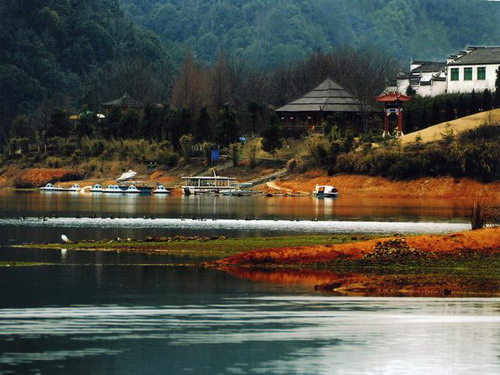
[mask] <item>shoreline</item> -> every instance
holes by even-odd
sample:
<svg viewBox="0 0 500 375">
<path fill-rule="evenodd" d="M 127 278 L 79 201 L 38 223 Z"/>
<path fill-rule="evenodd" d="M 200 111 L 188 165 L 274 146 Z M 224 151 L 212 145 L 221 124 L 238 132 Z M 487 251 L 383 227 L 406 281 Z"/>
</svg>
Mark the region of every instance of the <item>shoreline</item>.
<svg viewBox="0 0 500 375">
<path fill-rule="evenodd" d="M 143 240 L 99 241 L 82 241 L 78 243 L 17 245 L 14 247 L 92 251 L 134 252 L 150 254 L 183 256 L 193 261 L 188 264 L 222 271 L 237 277 L 257 282 L 301 285 L 322 293 L 351 296 L 433 296 L 454 297 L 475 296 L 500 297 L 500 226 L 478 230 L 440 235 L 417 235 L 384 237 L 363 234 L 353 235 L 292 236 L 272 238 L 260 237 L 256 238 L 198 237 L 151 237 Z"/>
</svg>

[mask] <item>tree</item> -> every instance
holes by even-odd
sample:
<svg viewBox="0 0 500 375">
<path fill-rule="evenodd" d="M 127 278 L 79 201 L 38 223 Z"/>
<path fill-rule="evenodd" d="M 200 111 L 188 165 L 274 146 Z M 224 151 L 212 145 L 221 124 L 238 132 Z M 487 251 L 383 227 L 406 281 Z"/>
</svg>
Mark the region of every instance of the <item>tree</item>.
<svg viewBox="0 0 500 375">
<path fill-rule="evenodd" d="M 17 117 L 16 117 L 12 123 L 12 125 L 10 131 L 10 137 L 13 138 L 29 138 L 33 136 L 33 130 L 31 126 L 30 125 L 28 117 L 25 115 L 21 115 Z"/>
<path fill-rule="evenodd" d="M 495 91 L 494 108 L 500 108 L 500 66 L 496 71 Z"/>
<path fill-rule="evenodd" d="M 434 100 L 432 105 L 431 116 L 431 125 L 433 125 L 437 124 L 441 122 L 440 107 L 439 103 L 435 100 Z"/>
<path fill-rule="evenodd" d="M 457 108 L 457 117 L 460 118 L 465 117 L 467 114 L 467 109 L 465 100 L 463 95 L 461 93 L 459 96 Z"/>
<path fill-rule="evenodd" d="M 283 134 L 282 129 L 276 117 L 273 117 L 269 125 L 265 129 L 262 134 L 263 139 L 262 140 L 262 149 L 267 152 L 269 152 L 274 155 L 277 149 L 281 148 L 282 144 L 282 138 Z"/>
<path fill-rule="evenodd" d="M 452 103 L 450 99 L 446 99 L 445 106 L 445 121 L 451 121 L 455 119 L 455 111 Z"/>
<path fill-rule="evenodd" d="M 212 132 L 213 134 L 212 127 L 212 121 L 208 111 L 206 107 L 201 107 L 200 114 L 194 125 L 194 137 L 196 142 L 211 141 L 213 137 Z"/>
<path fill-rule="evenodd" d="M 487 89 L 485 89 L 483 93 L 482 101 L 483 101 L 482 107 L 484 111 L 491 110 L 493 107 L 493 98 L 491 92 Z"/>
<path fill-rule="evenodd" d="M 219 122 L 215 125 L 215 141 L 220 145 L 226 146 L 237 141 L 239 137 L 239 130 L 237 124 L 235 120 L 235 111 L 228 106 L 226 106 L 219 112 L 221 113 Z"/>
<path fill-rule="evenodd" d="M 475 91 L 476 90 L 473 90 L 470 96 L 469 105 L 469 114 L 474 114 L 478 112 L 479 110 L 477 97 Z"/>
<path fill-rule="evenodd" d="M 181 135 L 179 142 L 181 147 L 182 153 L 185 163 L 189 164 L 191 156 L 193 143 L 194 137 L 190 134 L 186 134 L 182 136 Z"/>
</svg>

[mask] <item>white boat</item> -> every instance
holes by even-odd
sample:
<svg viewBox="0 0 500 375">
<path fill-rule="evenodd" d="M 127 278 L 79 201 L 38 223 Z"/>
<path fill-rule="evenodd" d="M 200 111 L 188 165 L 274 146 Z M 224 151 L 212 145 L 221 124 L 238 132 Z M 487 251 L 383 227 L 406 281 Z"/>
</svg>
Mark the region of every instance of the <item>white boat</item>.
<svg viewBox="0 0 500 375">
<path fill-rule="evenodd" d="M 102 193 L 104 189 L 102 187 L 100 184 L 95 184 L 92 188 L 91 186 L 90 192 L 95 193 L 93 192 L 98 193 Z"/>
<path fill-rule="evenodd" d="M 337 197 L 338 195 L 338 189 L 332 186 L 328 185 L 316 185 L 313 195 L 319 198 L 332 197 Z"/>
<path fill-rule="evenodd" d="M 248 196 L 255 195 L 255 191 L 238 189 L 239 188 L 234 188 L 236 189 L 225 190 L 227 191 L 222 191 L 222 194 L 228 196 L 237 196 L 239 197 L 244 196 Z"/>
<path fill-rule="evenodd" d="M 54 185 L 50 183 L 47 183 L 45 186 L 40 188 L 41 191 L 47 191 L 66 192 L 77 192 L 80 190 L 80 186 L 77 184 L 72 185 L 70 188 L 65 188 L 59 185 Z"/>
<path fill-rule="evenodd" d="M 151 192 L 154 194 L 169 194 L 171 193 L 171 189 L 168 189 L 163 186 L 164 185 L 159 185 L 159 186 Z"/>
<path fill-rule="evenodd" d="M 122 190 L 123 193 L 130 194 L 139 194 L 141 193 L 139 189 L 134 185 L 130 185 L 126 190 Z"/>
<path fill-rule="evenodd" d="M 40 187 L 40 190 L 43 191 L 63 191 L 63 188 L 59 185 L 54 185 L 51 183 L 47 183 L 44 187 Z"/>
<path fill-rule="evenodd" d="M 64 190 L 62 191 L 76 192 L 80 191 L 80 185 L 78 184 L 74 184 L 69 188 L 65 189 L 63 188 Z"/>
<path fill-rule="evenodd" d="M 108 185 L 108 187 L 107 188 L 102 190 L 103 193 L 123 193 L 123 190 L 117 185 Z"/>
<path fill-rule="evenodd" d="M 129 171 L 124 173 L 119 177 L 115 180 L 118 182 L 120 182 L 128 180 L 135 176 L 137 173 L 134 171 L 130 169 Z"/>
<path fill-rule="evenodd" d="M 185 195 L 196 194 L 204 194 L 208 193 L 217 194 L 230 190 L 237 188 L 237 184 L 234 178 L 231 177 L 217 176 L 214 170 L 214 176 L 199 176 L 181 177 L 185 180 L 185 184 L 182 187 L 183 192 Z"/>
</svg>

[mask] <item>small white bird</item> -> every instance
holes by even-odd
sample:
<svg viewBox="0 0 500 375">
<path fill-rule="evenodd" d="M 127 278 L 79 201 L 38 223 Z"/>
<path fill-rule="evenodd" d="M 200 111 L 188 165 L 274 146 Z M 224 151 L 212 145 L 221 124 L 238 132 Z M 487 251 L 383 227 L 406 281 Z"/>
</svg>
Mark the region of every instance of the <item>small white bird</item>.
<svg viewBox="0 0 500 375">
<path fill-rule="evenodd" d="M 62 234 L 61 237 L 61 238 L 65 243 L 69 243 L 71 242 L 70 240 L 66 235 Z"/>
</svg>

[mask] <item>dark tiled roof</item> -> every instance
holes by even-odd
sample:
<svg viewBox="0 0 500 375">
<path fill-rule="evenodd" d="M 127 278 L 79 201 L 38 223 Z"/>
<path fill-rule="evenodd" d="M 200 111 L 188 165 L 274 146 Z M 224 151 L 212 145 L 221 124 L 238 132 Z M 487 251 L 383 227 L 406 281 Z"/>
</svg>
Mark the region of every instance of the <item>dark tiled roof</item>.
<svg viewBox="0 0 500 375">
<path fill-rule="evenodd" d="M 322 111 L 327 112 L 359 112 L 367 106 L 354 97 L 338 84 L 331 79 L 327 79 L 317 87 L 302 97 L 286 105 L 275 110 L 277 112 L 318 112 Z"/>
<path fill-rule="evenodd" d="M 446 62 L 413 62 L 413 64 L 417 64 L 422 63 L 422 65 L 412 70 L 412 73 L 421 72 L 438 72 L 444 70 L 446 67 Z"/>
<path fill-rule="evenodd" d="M 488 64 L 500 64 L 500 47 L 478 47 L 473 50 L 467 54 L 459 58 L 454 61 L 449 63 L 449 65 L 465 65 Z"/>
<path fill-rule="evenodd" d="M 142 103 L 141 103 L 136 100 L 132 98 L 126 93 L 120 98 L 109 102 L 103 103 L 103 106 L 111 106 L 130 107 L 143 107 Z"/>
</svg>

